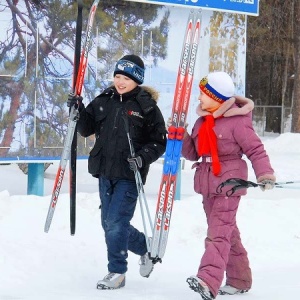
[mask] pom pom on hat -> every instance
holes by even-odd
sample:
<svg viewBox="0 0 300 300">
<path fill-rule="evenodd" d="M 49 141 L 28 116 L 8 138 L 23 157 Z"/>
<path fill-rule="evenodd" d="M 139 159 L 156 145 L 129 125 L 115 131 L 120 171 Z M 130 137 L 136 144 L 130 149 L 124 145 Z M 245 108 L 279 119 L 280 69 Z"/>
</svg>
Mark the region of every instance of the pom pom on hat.
<svg viewBox="0 0 300 300">
<path fill-rule="evenodd" d="M 126 55 L 119 60 L 116 64 L 114 72 L 114 76 L 117 74 L 121 74 L 126 76 L 130 78 L 139 84 L 142 84 L 144 80 L 144 76 L 145 68 L 144 63 L 140 57 L 132 54 L 133 55 Z"/>
<path fill-rule="evenodd" d="M 202 78 L 199 84 L 200 90 L 207 95 L 217 102 L 222 103 L 227 100 L 231 98 L 234 95 L 235 87 L 231 77 L 226 73 L 224 72 L 216 72 L 212 73 L 209 73 L 206 77 Z"/>
</svg>

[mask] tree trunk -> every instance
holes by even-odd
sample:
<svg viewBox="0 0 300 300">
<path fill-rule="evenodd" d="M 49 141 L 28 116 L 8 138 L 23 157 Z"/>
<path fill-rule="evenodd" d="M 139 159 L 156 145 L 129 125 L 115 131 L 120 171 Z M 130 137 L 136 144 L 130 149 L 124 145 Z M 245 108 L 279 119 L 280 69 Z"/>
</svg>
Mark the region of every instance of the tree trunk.
<svg viewBox="0 0 300 300">
<path fill-rule="evenodd" d="M 0 149 L 0 157 L 2 157 L 6 156 L 13 141 L 13 136 L 15 128 L 15 124 L 18 117 L 18 111 L 20 104 L 20 99 L 23 92 L 23 86 L 22 82 L 18 82 L 20 83 L 12 83 L 13 87 L 11 87 L 10 91 L 11 101 L 10 105 L 9 112 L 10 117 L 8 121 L 7 128 L 5 129 L 3 137 L 2 142 L 0 142 L 0 147 L 4 147 Z"/>
<path fill-rule="evenodd" d="M 295 20 L 295 29 L 294 33 L 295 47 L 295 65 L 294 88 L 293 99 L 292 118 L 292 122 L 291 131 L 294 133 L 300 133 L 300 2 L 299 0 L 295 0 L 294 4 Z"/>
</svg>

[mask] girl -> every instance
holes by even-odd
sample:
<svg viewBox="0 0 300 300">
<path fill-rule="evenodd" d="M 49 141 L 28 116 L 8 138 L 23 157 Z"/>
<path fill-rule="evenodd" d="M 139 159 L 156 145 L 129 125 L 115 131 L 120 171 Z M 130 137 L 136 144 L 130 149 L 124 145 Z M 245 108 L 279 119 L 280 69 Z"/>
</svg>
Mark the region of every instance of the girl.
<svg viewBox="0 0 300 300">
<path fill-rule="evenodd" d="M 247 180 L 247 163 L 241 158 L 245 154 L 252 164 L 258 182 L 263 184 L 263 189 L 272 189 L 276 180 L 268 157 L 261 141 L 255 132 L 252 125 L 251 112 L 254 103 L 249 99 L 239 96 L 234 96 L 234 85 L 230 76 L 222 71 L 209 74 L 200 81 L 200 103 L 197 109 L 199 116 L 190 135 L 186 133 L 183 142 L 182 154 L 186 159 L 197 162 L 193 165 L 195 169 L 194 186 L 195 191 L 203 196 L 203 207 L 206 214 L 208 227 L 204 253 L 196 276 L 189 277 L 187 281 L 191 289 L 198 293 L 206 300 L 214 299 L 219 294 L 233 294 L 246 292 L 251 288 L 252 277 L 246 250 L 242 244 L 239 231 L 236 222 L 236 215 L 241 196 L 246 194 L 246 189 L 239 190 L 229 197 L 226 194 L 226 187 L 219 194 L 216 189 L 221 183 L 230 178 L 239 178 Z M 226 271 L 226 285 L 220 288 L 224 275 Z"/>
</svg>

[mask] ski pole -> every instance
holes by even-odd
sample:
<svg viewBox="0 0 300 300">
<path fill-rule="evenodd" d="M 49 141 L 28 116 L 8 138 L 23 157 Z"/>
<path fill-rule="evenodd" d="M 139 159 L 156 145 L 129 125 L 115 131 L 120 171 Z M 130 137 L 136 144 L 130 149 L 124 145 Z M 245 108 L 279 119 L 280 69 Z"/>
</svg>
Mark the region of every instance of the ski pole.
<svg viewBox="0 0 300 300">
<path fill-rule="evenodd" d="M 222 193 L 222 191 L 223 187 L 232 185 L 232 188 L 227 191 L 225 195 L 230 196 L 237 190 L 251 187 L 255 187 L 264 186 L 264 184 L 262 183 L 256 183 L 251 181 L 247 181 L 240 178 L 230 178 L 220 184 L 217 188 L 217 193 Z M 300 181 L 288 181 L 284 182 L 275 182 L 274 187 L 277 188 L 285 188 L 296 189 L 300 189 L 300 185 L 299 187 L 295 187 L 287 186 L 285 185 L 295 184 L 299 184 L 300 182 Z"/>
<path fill-rule="evenodd" d="M 147 247 L 147 251 L 150 252 L 150 245 L 149 236 L 148 236 L 146 223 L 144 210 L 144 206 L 145 206 L 150 226 L 150 228 L 153 228 L 152 219 L 151 221 L 150 213 L 144 190 L 142 179 L 139 170 L 134 170 L 136 184 L 140 206 L 142 218 L 146 240 Z M 129 144 L 131 157 L 133 158 L 136 156 L 132 140 L 130 134 L 129 130 L 129 126 L 127 116 L 123 115 L 123 119 L 125 124 L 125 129 Z"/>
</svg>

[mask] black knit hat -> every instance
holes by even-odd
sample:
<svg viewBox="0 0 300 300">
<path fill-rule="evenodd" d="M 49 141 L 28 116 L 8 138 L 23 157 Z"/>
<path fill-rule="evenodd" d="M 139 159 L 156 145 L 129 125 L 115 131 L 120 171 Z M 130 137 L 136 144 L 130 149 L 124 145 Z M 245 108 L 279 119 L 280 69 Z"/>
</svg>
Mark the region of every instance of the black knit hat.
<svg viewBox="0 0 300 300">
<path fill-rule="evenodd" d="M 117 63 L 115 67 L 114 73 L 114 77 L 117 74 L 121 74 L 126 76 L 130 78 L 139 84 L 142 84 L 144 80 L 144 76 L 145 68 L 144 63 L 140 57 L 132 54 L 133 55 L 126 55 L 120 59 Z"/>
</svg>

